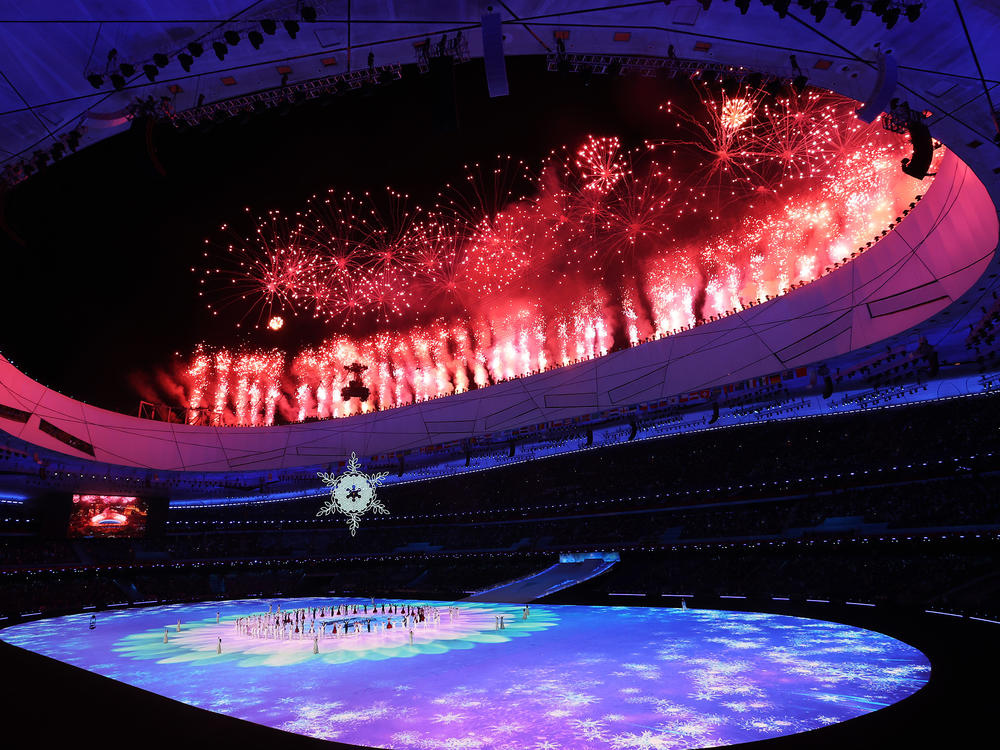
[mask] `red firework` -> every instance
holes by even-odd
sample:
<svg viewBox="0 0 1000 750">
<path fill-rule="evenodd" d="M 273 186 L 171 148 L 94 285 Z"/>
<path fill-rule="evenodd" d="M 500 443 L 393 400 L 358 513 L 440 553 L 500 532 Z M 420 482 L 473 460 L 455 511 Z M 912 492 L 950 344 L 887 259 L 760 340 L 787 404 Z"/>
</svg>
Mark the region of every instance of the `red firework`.
<svg viewBox="0 0 1000 750">
<path fill-rule="evenodd" d="M 892 219 L 912 197 L 910 184 L 897 168 L 907 142 L 856 120 L 852 101 L 814 92 L 777 98 L 743 87 L 729 94 L 698 84 L 699 108 L 690 115 L 674 105 L 663 105 L 677 120 L 675 137 L 630 150 L 613 136 L 590 136 L 576 147 L 553 153 L 534 174 L 521 162 L 502 156 L 495 165 L 473 165 L 458 187 L 445 186 L 431 210 L 410 207 L 406 195 L 388 189 L 374 196 L 332 192 L 312 199 L 303 214 L 287 219 L 272 211 L 248 237 L 225 244 L 219 265 L 203 272 L 212 311 L 239 301 L 243 320 L 262 321 L 302 313 L 330 323 L 331 338 L 288 359 L 275 352 L 197 352 L 187 369 L 191 400 L 242 424 L 265 424 L 282 412 L 286 419 L 336 416 L 438 396 L 603 353 L 615 346 L 679 328 L 814 278 Z M 356 360 L 368 365 L 369 400 L 362 405 L 342 402 L 343 368 Z"/>
</svg>

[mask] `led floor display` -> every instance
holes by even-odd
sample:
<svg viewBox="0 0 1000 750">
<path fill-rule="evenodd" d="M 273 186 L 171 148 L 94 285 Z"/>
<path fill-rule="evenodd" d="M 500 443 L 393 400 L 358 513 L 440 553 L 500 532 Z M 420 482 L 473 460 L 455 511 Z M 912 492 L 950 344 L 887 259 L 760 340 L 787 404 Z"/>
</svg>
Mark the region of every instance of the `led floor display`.
<svg viewBox="0 0 1000 750">
<path fill-rule="evenodd" d="M 92 631 L 89 613 L 22 624 L 0 631 L 6 642 L 193 705 L 295 733 L 382 748 L 694 748 L 738 743 L 805 731 L 868 713 L 907 697 L 925 684 L 931 669 L 922 652 L 880 633 L 834 623 L 778 615 L 719 611 L 614 607 L 532 606 L 526 620 L 521 606 L 460 602 L 453 617 L 448 603 L 406 602 L 437 607 L 438 623 L 430 616 L 410 631 L 396 614 L 371 616 L 369 599 L 287 599 L 268 602 L 249 600 L 101 612 Z M 237 619 L 281 605 L 283 611 L 301 608 L 317 608 L 357 603 L 359 614 L 317 617 L 317 634 L 326 624 L 326 637 L 285 640 L 247 635 L 237 629 Z M 356 623 L 343 635 L 345 618 Z M 378 630 L 390 618 L 394 629 Z"/>
</svg>

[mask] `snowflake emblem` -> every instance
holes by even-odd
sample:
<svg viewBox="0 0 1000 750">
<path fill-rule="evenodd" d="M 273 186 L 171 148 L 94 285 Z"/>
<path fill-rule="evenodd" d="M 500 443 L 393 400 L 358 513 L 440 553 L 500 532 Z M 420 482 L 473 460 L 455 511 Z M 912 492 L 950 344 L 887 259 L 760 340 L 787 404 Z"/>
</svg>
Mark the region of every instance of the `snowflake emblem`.
<svg viewBox="0 0 1000 750">
<path fill-rule="evenodd" d="M 338 477 L 324 472 L 317 474 L 330 489 L 330 497 L 317 513 L 316 516 L 331 515 L 338 512 L 345 514 L 352 537 L 356 534 L 360 516 L 370 510 L 376 513 L 389 514 L 388 510 L 378 501 L 375 490 L 388 475 L 388 471 L 369 475 L 360 471 L 360 462 L 353 451 L 345 472 Z"/>
</svg>

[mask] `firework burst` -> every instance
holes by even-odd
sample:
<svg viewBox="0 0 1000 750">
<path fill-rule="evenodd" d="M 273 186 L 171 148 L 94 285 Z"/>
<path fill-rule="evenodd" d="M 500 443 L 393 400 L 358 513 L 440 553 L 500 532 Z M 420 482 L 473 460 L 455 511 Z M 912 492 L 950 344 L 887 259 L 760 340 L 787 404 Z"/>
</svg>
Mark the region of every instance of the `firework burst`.
<svg viewBox="0 0 1000 750">
<path fill-rule="evenodd" d="M 742 86 L 729 93 L 696 83 L 694 104 L 664 104 L 671 137 L 629 148 L 616 136 L 596 135 L 553 153 L 535 170 L 510 157 L 499 157 L 494 165 L 471 164 L 464 179 L 442 189 L 427 210 L 411 205 L 407 195 L 388 189 L 376 195 L 329 192 L 315 197 L 291 219 L 272 211 L 243 239 L 230 232 L 202 276 L 203 291 L 213 313 L 239 302 L 240 322 L 261 325 L 278 315 L 288 328 L 297 314 L 325 321 L 331 333 L 321 344 L 293 353 L 201 348 L 186 362 L 184 379 L 191 407 L 209 410 L 217 420 L 246 424 L 344 415 L 446 395 L 606 353 L 772 296 L 818 277 L 880 231 L 912 197 L 913 185 L 897 168 L 907 142 L 855 118 L 851 101 L 814 91 L 776 96 Z M 342 400 L 347 364 L 364 363 L 370 396 L 364 404 Z"/>
</svg>

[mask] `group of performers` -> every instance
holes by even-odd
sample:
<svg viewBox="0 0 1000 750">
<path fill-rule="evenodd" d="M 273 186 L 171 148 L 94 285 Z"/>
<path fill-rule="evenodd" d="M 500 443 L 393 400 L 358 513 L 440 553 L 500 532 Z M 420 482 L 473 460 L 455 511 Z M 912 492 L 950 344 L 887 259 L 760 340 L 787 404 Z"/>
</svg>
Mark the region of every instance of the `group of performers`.
<svg viewBox="0 0 1000 750">
<path fill-rule="evenodd" d="M 376 604 L 373 599 L 371 604 L 340 604 L 290 610 L 283 610 L 279 604 L 276 610 L 269 606 L 267 613 L 254 614 L 236 618 L 234 626 L 238 633 L 247 637 L 281 640 L 315 640 L 372 633 L 381 634 L 400 628 L 409 632 L 412 643 L 414 628 L 437 627 L 444 616 L 437 607 L 402 604 Z M 459 616 L 460 608 L 448 606 L 447 616 L 451 622 Z"/>
</svg>

